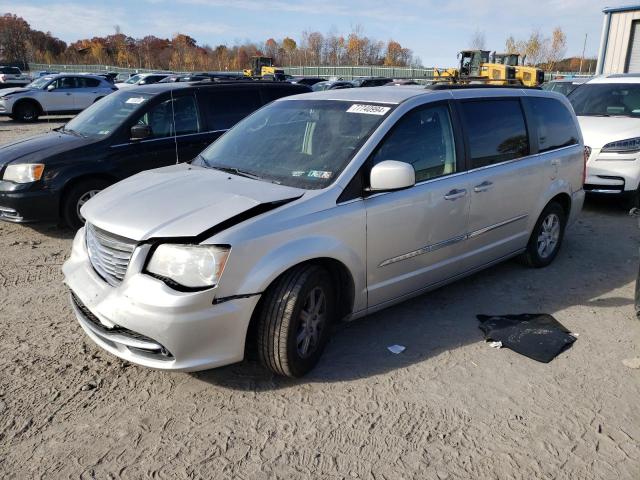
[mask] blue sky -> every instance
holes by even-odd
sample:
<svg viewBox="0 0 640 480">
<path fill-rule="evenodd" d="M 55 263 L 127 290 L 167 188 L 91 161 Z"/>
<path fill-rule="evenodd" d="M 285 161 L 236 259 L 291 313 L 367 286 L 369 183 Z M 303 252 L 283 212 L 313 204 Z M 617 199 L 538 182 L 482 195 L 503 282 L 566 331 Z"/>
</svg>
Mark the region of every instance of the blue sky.
<svg viewBox="0 0 640 480">
<path fill-rule="evenodd" d="M 567 35 L 567 55 L 580 55 L 585 35 L 588 32 L 587 55 L 597 55 L 604 7 L 625 4 L 611 0 L 520 0 L 386 0 L 233 0 L 114 0 L 107 2 L 64 0 L 57 2 L 34 0 L 0 0 L 0 12 L 11 12 L 23 17 L 36 29 L 48 31 L 66 41 L 113 33 L 115 25 L 119 25 L 123 32 L 135 37 L 151 34 L 168 37 L 178 32 L 191 35 L 201 44 L 236 43 L 265 40 L 270 37 L 280 39 L 287 35 L 297 40 L 303 30 L 311 31 L 347 33 L 354 25 L 361 25 L 366 35 L 385 41 L 392 38 L 414 51 L 426 66 L 454 65 L 456 52 L 469 46 L 471 36 L 478 30 L 485 32 L 488 50 L 502 50 L 508 34 L 524 39 L 534 28 L 549 36 L 554 26 L 561 26 Z"/>
</svg>

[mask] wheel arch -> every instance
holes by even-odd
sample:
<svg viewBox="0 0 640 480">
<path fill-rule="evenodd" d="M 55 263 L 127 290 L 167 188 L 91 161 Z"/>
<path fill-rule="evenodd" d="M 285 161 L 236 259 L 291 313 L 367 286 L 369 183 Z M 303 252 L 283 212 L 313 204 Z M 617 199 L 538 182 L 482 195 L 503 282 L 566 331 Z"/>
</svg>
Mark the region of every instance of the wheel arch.
<svg viewBox="0 0 640 480">
<path fill-rule="evenodd" d="M 112 184 L 118 181 L 118 179 L 106 173 L 96 173 L 86 173 L 70 179 L 64 184 L 60 192 L 60 201 L 58 207 L 59 215 L 62 217 L 65 202 L 70 190 L 77 185 L 85 181 L 92 180 L 98 180 L 107 182 Z"/>
<path fill-rule="evenodd" d="M 40 116 L 44 114 L 44 110 L 40 102 L 33 98 L 29 97 L 26 98 L 21 98 L 16 100 L 12 107 L 11 113 L 13 115 L 17 107 L 21 105 L 26 103 L 30 103 L 34 104 L 37 108 Z"/>
<path fill-rule="evenodd" d="M 274 278 L 269 284 L 265 290 L 266 291 L 274 285 L 284 276 L 293 269 L 297 268 L 303 265 L 317 265 L 327 270 L 331 277 L 334 284 L 341 287 L 336 289 L 338 312 L 337 318 L 340 320 L 350 315 L 353 311 L 355 300 L 355 282 L 352 274 L 348 267 L 342 261 L 329 257 L 318 257 L 302 261 L 289 267 Z M 263 305 L 265 295 L 263 294 L 254 309 L 248 325 L 245 340 L 245 358 L 254 356 L 257 351 L 256 347 L 259 313 Z"/>
</svg>

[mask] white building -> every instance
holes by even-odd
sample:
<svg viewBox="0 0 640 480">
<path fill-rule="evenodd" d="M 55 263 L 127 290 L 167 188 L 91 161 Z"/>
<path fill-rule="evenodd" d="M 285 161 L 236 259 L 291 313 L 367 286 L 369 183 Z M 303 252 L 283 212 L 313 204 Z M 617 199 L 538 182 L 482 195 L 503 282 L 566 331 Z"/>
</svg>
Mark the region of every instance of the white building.
<svg viewBox="0 0 640 480">
<path fill-rule="evenodd" d="M 608 7 L 603 10 L 605 14 L 596 70 L 596 74 L 625 73 L 640 73 L 640 5 L 619 7 Z"/>
</svg>

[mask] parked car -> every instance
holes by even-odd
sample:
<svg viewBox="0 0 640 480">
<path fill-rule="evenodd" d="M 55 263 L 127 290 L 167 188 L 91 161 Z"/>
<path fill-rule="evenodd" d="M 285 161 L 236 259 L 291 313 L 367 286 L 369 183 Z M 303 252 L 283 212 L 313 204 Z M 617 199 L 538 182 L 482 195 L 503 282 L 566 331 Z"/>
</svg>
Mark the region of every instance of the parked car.
<svg viewBox="0 0 640 480">
<path fill-rule="evenodd" d="M 39 77 L 25 87 L 0 90 L 0 114 L 22 122 L 32 122 L 44 115 L 73 114 L 78 113 L 98 100 L 114 92 L 117 88 L 105 79 L 94 75 L 70 74 L 55 75 Z"/>
<path fill-rule="evenodd" d="M 374 87 L 386 85 L 391 82 L 393 82 L 393 78 L 381 77 L 357 77 L 351 81 L 354 87 Z"/>
<path fill-rule="evenodd" d="M 0 66 L 0 88 L 22 87 L 30 83 L 30 79 L 27 75 L 23 74 L 21 70 L 17 67 L 5 66 Z"/>
<path fill-rule="evenodd" d="M 586 172 L 585 189 L 586 193 L 620 197 L 628 207 L 640 206 L 640 76 L 633 74 L 621 74 L 593 78 L 570 94 L 569 98 L 578 117 L 586 145 L 590 152 Z"/>
<path fill-rule="evenodd" d="M 420 85 L 419 83 L 414 80 L 408 79 L 394 79 L 394 80 L 390 82 L 385 84 L 385 86 L 405 86 L 410 85 L 408 86 L 416 85 Z"/>
<path fill-rule="evenodd" d="M 241 119 L 263 105 L 279 97 L 310 91 L 308 87 L 283 84 L 265 84 L 240 83 L 234 84 L 215 83 L 193 86 L 187 83 L 138 87 L 116 92 L 87 109 L 64 126 L 52 132 L 0 146 L 0 219 L 15 222 L 27 222 L 41 220 L 56 221 L 60 220 L 77 229 L 84 222 L 79 208 L 90 198 L 109 185 L 140 171 L 191 160 L 210 143 Z"/>
<path fill-rule="evenodd" d="M 148 85 L 152 84 L 157 83 L 171 74 L 167 73 L 145 73 L 143 74 L 136 74 L 131 76 L 126 80 L 124 82 L 116 83 L 117 88 L 121 89 L 126 88 L 130 88 L 136 86 Z"/>
<path fill-rule="evenodd" d="M 196 81 L 209 80 L 212 78 L 207 76 L 193 75 L 169 75 L 163 79 L 158 82 L 159 83 L 194 82 Z"/>
<path fill-rule="evenodd" d="M 312 86 L 320 82 L 324 82 L 328 80 L 326 78 L 316 77 L 294 76 L 293 76 L 291 80 L 290 79 L 291 83 L 301 84 L 303 85 Z"/>
<path fill-rule="evenodd" d="M 318 91 L 331 90 L 351 88 L 355 87 L 351 82 L 342 80 L 338 80 L 334 81 L 325 81 L 316 83 L 311 87 L 313 91 Z"/>
<path fill-rule="evenodd" d="M 194 162 L 140 173 L 106 190 L 82 207 L 88 224 L 75 235 L 71 256 L 62 267 L 78 321 L 89 337 L 112 354 L 141 365 L 167 370 L 201 370 L 240 361 L 247 350 L 256 351 L 263 364 L 277 374 L 300 377 L 315 365 L 327 341 L 332 321 L 361 317 L 520 254 L 531 267 L 548 266 L 557 255 L 567 226 L 574 221 L 583 204 L 584 149 L 575 116 L 566 97 L 541 90 L 489 89 L 430 90 L 386 87 L 318 92 L 277 100 L 245 119 L 201 153 Z"/>
<path fill-rule="evenodd" d="M 571 78 L 566 78 L 553 80 L 545 83 L 541 85 L 541 88 L 545 90 L 552 91 L 560 93 L 564 95 L 568 95 L 579 86 L 587 82 L 591 77 L 575 77 Z"/>
</svg>

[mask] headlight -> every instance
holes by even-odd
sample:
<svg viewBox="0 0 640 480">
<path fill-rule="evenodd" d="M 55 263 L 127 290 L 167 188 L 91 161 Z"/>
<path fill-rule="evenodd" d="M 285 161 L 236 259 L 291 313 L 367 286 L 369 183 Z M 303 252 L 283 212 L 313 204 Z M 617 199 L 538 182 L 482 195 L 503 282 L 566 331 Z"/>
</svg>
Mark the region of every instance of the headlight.
<svg viewBox="0 0 640 480">
<path fill-rule="evenodd" d="M 148 272 L 173 281 L 183 287 L 192 288 L 212 287 L 217 285 L 222 274 L 230 251 L 229 247 L 213 246 L 188 245 L 162 244 L 156 248 L 147 266 Z"/>
<path fill-rule="evenodd" d="M 44 171 L 44 164 L 11 164 L 6 167 L 3 175 L 3 179 L 17 183 L 28 183 L 40 180 Z"/>
<path fill-rule="evenodd" d="M 602 148 L 602 152 L 629 153 L 634 153 L 640 151 L 640 137 L 635 137 L 637 138 L 633 138 L 612 142 L 607 144 Z"/>
</svg>

